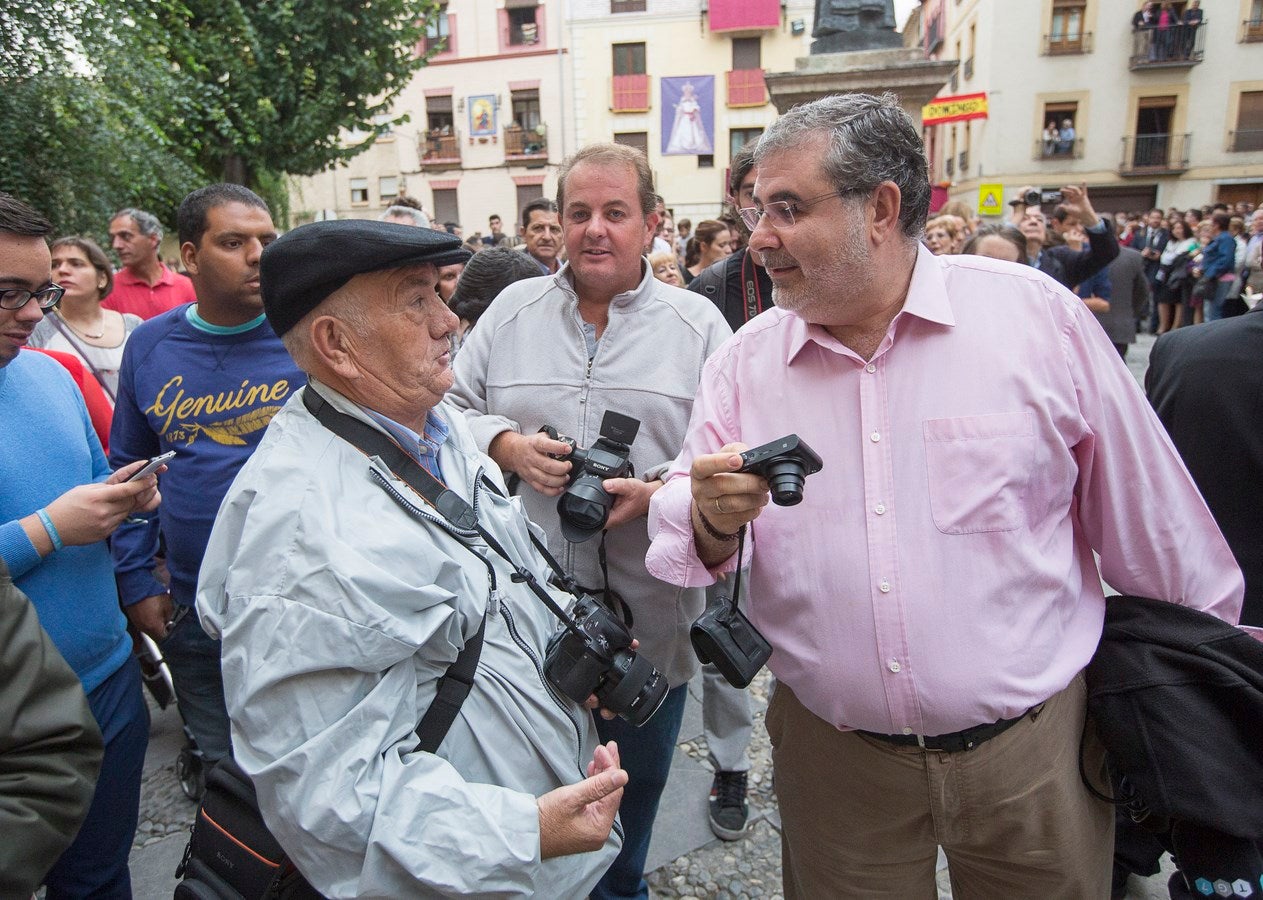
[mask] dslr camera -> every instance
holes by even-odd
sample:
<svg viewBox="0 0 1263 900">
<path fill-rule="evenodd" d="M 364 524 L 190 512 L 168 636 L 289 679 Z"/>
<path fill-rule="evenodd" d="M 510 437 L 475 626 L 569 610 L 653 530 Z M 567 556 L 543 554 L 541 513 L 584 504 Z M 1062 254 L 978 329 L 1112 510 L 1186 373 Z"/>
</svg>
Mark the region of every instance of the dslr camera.
<svg viewBox="0 0 1263 900">
<path fill-rule="evenodd" d="M 746 688 L 771 656 L 771 645 L 737 607 L 741 581 L 740 564 L 745 532 L 743 528 L 739 544 L 738 565 L 731 602 L 711 606 L 690 627 L 690 640 L 699 662 L 714 664 L 729 683 L 738 688 Z M 758 474 L 769 482 L 773 502 L 781 506 L 792 506 L 802 501 L 805 477 L 822 469 L 821 458 L 795 433 L 742 453 L 743 466 L 738 471 Z"/>
<path fill-rule="evenodd" d="M 603 706 L 635 726 L 643 725 L 660 707 L 668 690 L 668 682 L 647 659 L 630 649 L 632 638 L 631 631 L 605 607 L 589 595 L 581 595 L 571 611 L 573 621 L 554 634 L 546 648 L 545 673 L 549 681 L 566 696 L 582 705 L 592 693 L 597 696 Z"/>
<path fill-rule="evenodd" d="M 612 411 L 605 412 L 597 442 L 587 449 L 580 448 L 574 439 L 560 433 L 550 424 L 539 429 L 553 438 L 569 445 L 569 451 L 555 458 L 572 462 L 570 482 L 557 504 L 563 534 L 567 540 L 576 543 L 586 541 L 604 528 L 614 499 L 602 486 L 605 479 L 630 477 L 634 474 L 630 460 L 630 450 L 640 426 L 640 420 Z"/>
<path fill-rule="evenodd" d="M 1063 202 L 1063 196 L 1062 192 L 1058 190 L 1048 191 L 1042 191 L 1032 188 L 1026 192 L 1023 196 L 1024 201 L 1027 206 L 1038 206 L 1048 204 L 1057 204 Z"/>
</svg>

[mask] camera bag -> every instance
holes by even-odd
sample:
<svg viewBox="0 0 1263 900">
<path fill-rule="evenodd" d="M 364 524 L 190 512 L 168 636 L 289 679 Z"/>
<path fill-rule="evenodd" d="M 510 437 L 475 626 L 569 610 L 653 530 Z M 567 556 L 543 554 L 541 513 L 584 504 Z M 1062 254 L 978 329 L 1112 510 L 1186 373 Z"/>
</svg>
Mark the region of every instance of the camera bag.
<svg viewBox="0 0 1263 900">
<path fill-rule="evenodd" d="M 690 638 L 695 654 L 701 663 L 714 665 L 731 685 L 740 689 L 746 688 L 770 658 L 772 650 L 770 643 L 738 608 L 741 586 L 741 576 L 746 526 L 742 526 L 739 535 L 737 568 L 730 602 L 712 605 L 690 627 Z"/>
</svg>

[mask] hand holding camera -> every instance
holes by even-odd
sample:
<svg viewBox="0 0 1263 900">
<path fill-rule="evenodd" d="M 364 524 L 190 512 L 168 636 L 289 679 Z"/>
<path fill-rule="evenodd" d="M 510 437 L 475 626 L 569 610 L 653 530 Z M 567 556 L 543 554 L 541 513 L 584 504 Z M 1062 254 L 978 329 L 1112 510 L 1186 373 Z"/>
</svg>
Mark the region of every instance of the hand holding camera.
<svg viewBox="0 0 1263 900">
<path fill-rule="evenodd" d="M 547 496 L 559 496 L 569 483 L 571 464 L 566 457 L 570 449 L 568 444 L 552 438 L 544 432 L 528 435 L 519 434 L 513 431 L 505 431 L 495 437 L 488 449 L 488 454 L 504 469 L 514 472 L 535 490 Z"/>
</svg>

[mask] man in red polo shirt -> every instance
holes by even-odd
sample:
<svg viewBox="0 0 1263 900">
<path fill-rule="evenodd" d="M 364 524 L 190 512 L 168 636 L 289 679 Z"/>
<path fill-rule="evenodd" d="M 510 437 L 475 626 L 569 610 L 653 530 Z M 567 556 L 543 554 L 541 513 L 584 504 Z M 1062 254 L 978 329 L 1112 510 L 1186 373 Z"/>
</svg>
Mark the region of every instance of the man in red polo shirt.
<svg viewBox="0 0 1263 900">
<path fill-rule="evenodd" d="M 158 248 L 163 236 L 162 226 L 156 217 L 139 209 L 127 208 L 117 212 L 110 222 L 109 231 L 112 246 L 122 263 L 122 268 L 115 273 L 113 289 L 101 304 L 106 308 L 148 319 L 179 305 L 196 299 L 192 283 L 186 276 L 173 271 L 161 262 L 158 256 Z"/>
</svg>

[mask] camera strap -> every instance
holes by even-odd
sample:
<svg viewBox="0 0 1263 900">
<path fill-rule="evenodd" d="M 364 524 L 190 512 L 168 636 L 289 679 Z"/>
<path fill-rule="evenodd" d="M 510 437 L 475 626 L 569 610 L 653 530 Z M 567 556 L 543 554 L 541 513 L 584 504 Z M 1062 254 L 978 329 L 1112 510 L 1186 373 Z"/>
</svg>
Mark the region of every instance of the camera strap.
<svg viewBox="0 0 1263 900">
<path fill-rule="evenodd" d="M 734 584 L 731 599 L 731 608 L 734 613 L 738 611 L 738 606 L 740 594 L 742 579 L 743 555 L 746 535 L 748 526 L 743 524 L 740 528 L 738 533 L 737 566 L 734 578 Z"/>
<path fill-rule="evenodd" d="M 325 427 L 370 457 L 376 456 L 395 475 L 406 483 L 455 528 L 466 533 L 475 533 L 514 569 L 514 583 L 524 583 L 573 634 L 584 637 L 570 616 L 562 609 L 529 569 L 515 561 L 502 546 L 481 524 L 473 507 L 429 472 L 385 433 L 354 417 L 339 412 L 308 383 L 303 393 L 303 402 L 310 413 Z M 566 575 L 547 549 L 528 528 L 531 542 L 541 554 L 559 581 L 559 585 L 573 595 L 579 596 L 574 580 Z M 461 541 L 462 546 L 487 566 L 494 585 L 494 574 L 488 561 L 471 546 Z M 481 480 L 483 485 L 500 496 L 505 494 L 483 473 Z M 481 629 L 477 638 L 481 647 Z"/>
</svg>

